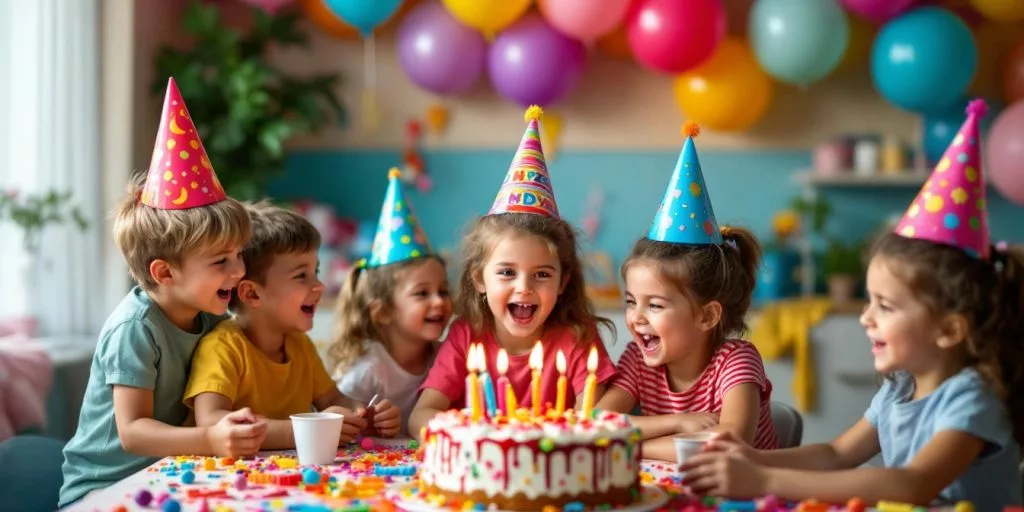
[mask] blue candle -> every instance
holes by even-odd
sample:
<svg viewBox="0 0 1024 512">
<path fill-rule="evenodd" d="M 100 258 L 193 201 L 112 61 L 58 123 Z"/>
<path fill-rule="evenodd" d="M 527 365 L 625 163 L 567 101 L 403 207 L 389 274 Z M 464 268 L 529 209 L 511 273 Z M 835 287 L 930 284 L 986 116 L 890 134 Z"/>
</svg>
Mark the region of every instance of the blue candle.
<svg viewBox="0 0 1024 512">
<path fill-rule="evenodd" d="M 496 398 L 494 386 L 488 371 L 482 371 L 480 374 L 480 383 L 483 390 L 485 406 L 488 415 L 492 418 L 497 417 L 497 411 Z"/>
</svg>

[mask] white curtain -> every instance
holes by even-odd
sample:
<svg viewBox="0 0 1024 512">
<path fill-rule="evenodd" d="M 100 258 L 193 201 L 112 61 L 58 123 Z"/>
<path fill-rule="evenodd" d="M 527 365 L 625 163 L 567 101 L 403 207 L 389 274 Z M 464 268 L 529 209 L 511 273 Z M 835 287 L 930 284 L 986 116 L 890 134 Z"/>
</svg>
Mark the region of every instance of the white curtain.
<svg viewBox="0 0 1024 512">
<path fill-rule="evenodd" d="M 48 226 L 41 241 L 42 258 L 36 261 L 34 279 L 23 279 L 25 257 L 20 232 L 8 221 L 0 221 L 0 318 L 32 311 L 38 315 L 41 333 L 51 335 L 88 334 L 97 332 L 105 313 L 101 247 L 105 213 L 102 206 L 100 156 L 100 41 L 98 0 L 42 0 L 20 1 L 0 0 L 0 190 L 18 190 L 20 194 L 41 194 L 52 190 L 73 192 L 73 199 L 91 224 L 84 233 L 69 224 Z"/>
</svg>

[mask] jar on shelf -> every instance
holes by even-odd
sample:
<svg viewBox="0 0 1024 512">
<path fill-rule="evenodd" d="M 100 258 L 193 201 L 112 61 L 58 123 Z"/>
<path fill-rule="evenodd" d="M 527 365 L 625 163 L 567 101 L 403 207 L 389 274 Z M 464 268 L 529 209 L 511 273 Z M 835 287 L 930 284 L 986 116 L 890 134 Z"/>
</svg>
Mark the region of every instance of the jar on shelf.
<svg viewBox="0 0 1024 512">
<path fill-rule="evenodd" d="M 832 140 L 818 144 L 815 148 L 812 156 L 813 170 L 818 174 L 829 175 L 844 172 L 848 170 L 850 166 L 850 146 L 841 140 Z"/>
<path fill-rule="evenodd" d="M 881 150 L 881 169 L 884 174 L 900 174 L 906 171 L 909 166 L 907 151 L 902 142 L 898 138 L 890 137 L 884 140 Z"/>
<path fill-rule="evenodd" d="M 871 176 L 875 174 L 879 168 L 880 160 L 880 150 L 879 143 L 875 140 L 871 138 L 863 138 L 858 140 L 854 148 L 853 157 L 853 162 L 854 172 L 859 175 L 866 176 Z"/>
</svg>

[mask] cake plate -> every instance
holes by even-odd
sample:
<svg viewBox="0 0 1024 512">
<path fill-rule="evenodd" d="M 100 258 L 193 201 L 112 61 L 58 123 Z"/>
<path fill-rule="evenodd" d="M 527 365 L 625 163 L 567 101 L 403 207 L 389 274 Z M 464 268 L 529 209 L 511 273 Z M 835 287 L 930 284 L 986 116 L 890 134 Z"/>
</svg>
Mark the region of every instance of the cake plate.
<svg viewBox="0 0 1024 512">
<path fill-rule="evenodd" d="M 434 505 L 417 493 L 411 494 L 405 491 L 418 487 L 415 482 L 405 482 L 392 485 L 387 491 L 387 495 L 398 509 L 408 512 L 436 512 L 463 509 L 450 507 Z M 656 486 L 640 485 L 641 500 L 628 506 L 608 509 L 617 512 L 647 512 L 655 510 L 665 505 L 669 501 L 669 497 L 664 490 Z M 500 510 L 486 509 L 490 512 L 510 512 Z"/>
</svg>

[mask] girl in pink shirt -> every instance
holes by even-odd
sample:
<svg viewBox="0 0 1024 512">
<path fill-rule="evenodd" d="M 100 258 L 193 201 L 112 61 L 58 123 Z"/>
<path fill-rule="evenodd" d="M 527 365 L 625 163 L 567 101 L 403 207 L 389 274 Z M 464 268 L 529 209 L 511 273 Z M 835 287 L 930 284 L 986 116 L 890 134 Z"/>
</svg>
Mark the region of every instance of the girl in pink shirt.
<svg viewBox="0 0 1024 512">
<path fill-rule="evenodd" d="M 597 407 L 629 413 L 638 406 L 643 415 L 632 418 L 643 434 L 643 457 L 674 461 L 676 457 L 672 435 L 705 431 L 726 431 L 761 449 L 777 448 L 778 442 L 770 414 L 771 384 L 765 374 L 760 354 L 752 344 L 728 336 L 746 329 L 745 316 L 750 304 L 761 252 L 757 239 L 748 230 L 717 226 L 692 140 L 697 130 L 691 127 L 676 169 L 647 237 L 639 240 L 621 268 L 626 287 L 626 323 L 634 338 L 617 364 L 618 375 Z"/>
<path fill-rule="evenodd" d="M 409 422 L 411 433 L 418 433 L 437 412 L 464 407 L 468 348 L 471 342 L 482 344 L 489 372 L 496 380 L 500 375 L 497 360 L 500 349 L 506 350 L 508 361 L 507 376 L 522 407 L 532 407 L 530 352 L 539 339 L 544 355 L 541 382 L 541 405 L 556 402 L 557 358 L 560 351 L 565 357 L 568 388 L 566 408 L 580 402 L 588 372 L 587 360 L 592 347 L 598 355 L 595 375 L 600 384 L 610 380 L 615 371 L 598 334 L 597 324 L 611 322 L 597 316 L 586 297 L 583 267 L 577 252 L 577 240 L 573 227 L 559 217 L 539 140 L 536 117 L 533 117 L 506 178 L 489 214 L 476 220 L 462 244 L 463 262 L 455 311 L 461 316 L 452 324 L 425 382 Z M 596 396 L 600 397 L 604 386 L 599 384 Z"/>
</svg>

